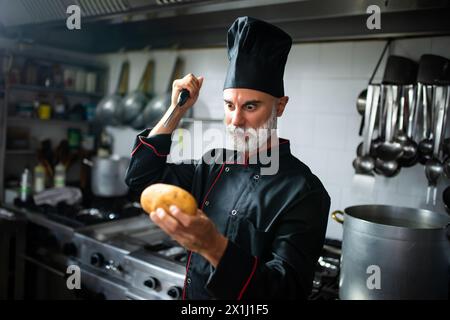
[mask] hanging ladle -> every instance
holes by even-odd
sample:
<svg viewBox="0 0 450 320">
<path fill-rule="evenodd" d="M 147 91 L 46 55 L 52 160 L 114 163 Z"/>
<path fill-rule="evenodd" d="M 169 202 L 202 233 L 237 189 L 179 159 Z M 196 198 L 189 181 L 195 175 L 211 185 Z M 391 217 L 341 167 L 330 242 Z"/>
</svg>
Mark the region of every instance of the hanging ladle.
<svg viewBox="0 0 450 320">
<path fill-rule="evenodd" d="M 398 104 L 396 103 L 397 99 L 398 86 L 392 85 L 386 85 L 386 101 L 387 105 L 386 112 L 385 141 L 381 143 L 377 150 L 377 158 L 375 164 L 375 172 L 388 177 L 392 177 L 398 174 L 401 169 L 396 160 L 398 156 L 403 152 L 401 144 L 393 141 L 393 132 L 397 118 Z"/>
<path fill-rule="evenodd" d="M 433 189 L 433 205 L 436 205 L 436 200 L 437 184 L 440 177 L 444 173 L 444 168 L 443 164 L 439 159 L 440 143 L 445 126 L 446 120 L 446 110 L 447 88 L 440 86 L 435 86 L 434 93 L 434 106 L 437 110 L 436 111 L 436 121 L 434 124 L 434 134 L 433 157 L 429 160 L 427 162 L 425 166 L 425 174 L 428 180 L 427 197 L 426 202 L 429 203 L 430 193 L 431 189 Z"/>
<path fill-rule="evenodd" d="M 394 130 L 397 119 L 398 105 L 398 98 L 399 86 L 395 85 L 389 86 L 388 84 L 387 88 L 390 95 L 390 98 L 388 94 L 388 107 L 386 115 L 386 140 L 380 144 L 376 151 L 379 159 L 385 161 L 390 161 L 397 160 L 403 153 L 403 149 L 401 144 L 393 139 L 394 134 Z"/>
<path fill-rule="evenodd" d="M 416 120 L 416 104 L 414 90 L 414 85 L 409 85 L 404 88 L 406 92 L 407 96 L 406 104 L 405 101 L 406 95 L 402 96 L 403 102 L 401 103 L 401 107 L 403 110 L 403 114 L 399 117 L 403 118 L 400 121 L 402 124 L 404 120 L 404 112 L 407 111 L 408 119 L 407 127 L 406 132 L 400 129 L 397 135 L 397 141 L 401 143 L 403 148 L 403 154 L 398 160 L 399 165 L 403 167 L 410 167 L 414 165 L 418 162 L 418 145 L 413 139 Z"/>
<path fill-rule="evenodd" d="M 366 124 L 364 127 L 363 155 L 356 158 L 353 162 L 353 166 L 356 173 L 361 174 L 370 174 L 373 170 L 375 166 L 375 160 L 370 154 L 370 148 L 376 116 L 377 109 L 380 92 L 380 85 L 369 85 L 368 88 L 366 105 L 365 114 Z"/>
<path fill-rule="evenodd" d="M 423 126 L 423 137 L 418 146 L 419 158 L 419 162 L 422 164 L 426 164 L 427 161 L 431 159 L 433 151 L 433 141 L 431 125 L 434 123 L 433 116 L 433 110 L 432 105 L 429 101 L 433 101 L 433 91 L 432 86 L 423 85 L 422 105 L 423 119 L 422 118 Z"/>
</svg>

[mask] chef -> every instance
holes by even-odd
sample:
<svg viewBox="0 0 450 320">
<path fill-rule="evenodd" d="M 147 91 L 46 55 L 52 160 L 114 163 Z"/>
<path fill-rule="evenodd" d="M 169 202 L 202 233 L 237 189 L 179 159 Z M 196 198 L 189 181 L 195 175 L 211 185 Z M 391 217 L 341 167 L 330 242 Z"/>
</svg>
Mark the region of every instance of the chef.
<svg viewBox="0 0 450 320">
<path fill-rule="evenodd" d="M 198 214 L 191 217 L 172 205 L 169 213 L 160 208 L 150 214 L 151 220 L 189 251 L 182 299 L 306 299 L 311 291 L 315 265 L 323 247 L 330 204 L 330 198 L 321 182 L 306 165 L 291 154 L 289 141 L 276 137 L 277 118 L 281 117 L 288 101 L 284 92 L 283 75 L 292 40 L 289 35 L 274 25 L 249 17 L 240 17 L 229 27 L 227 40 L 229 65 L 223 91 L 226 131 L 232 142 L 234 150 L 231 154 L 223 149 L 215 149 L 210 153 L 219 160 L 227 157 L 225 161 L 209 162 L 199 160 L 188 163 L 167 163 L 167 157 L 170 152 L 172 134 L 185 112 L 196 102 L 204 79 L 190 74 L 173 82 L 172 105 L 157 125 L 139 134 L 132 149 L 132 158 L 126 176 L 127 185 L 138 193 L 153 183 L 160 182 L 177 185 L 192 193 L 199 205 Z M 257 159 L 264 149 L 265 153 L 277 155 L 278 164 L 276 173 L 262 175 L 260 170 L 266 165 Z M 183 107 L 176 107 L 181 89 L 187 89 L 190 95 Z M 164 125 L 173 110 L 171 120 Z"/>
</svg>

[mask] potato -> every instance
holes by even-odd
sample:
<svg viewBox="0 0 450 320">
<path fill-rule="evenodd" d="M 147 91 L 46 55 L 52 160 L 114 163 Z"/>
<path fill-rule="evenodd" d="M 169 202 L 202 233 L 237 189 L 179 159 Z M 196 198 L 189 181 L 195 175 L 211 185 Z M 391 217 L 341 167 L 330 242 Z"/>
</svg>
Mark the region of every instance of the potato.
<svg viewBox="0 0 450 320">
<path fill-rule="evenodd" d="M 149 186 L 142 192 L 140 200 L 142 208 L 148 213 L 154 211 L 158 208 L 163 208 L 166 212 L 170 213 L 169 209 L 171 205 L 175 205 L 183 212 L 189 215 L 195 215 L 197 211 L 197 203 L 194 197 L 190 193 L 179 187 L 168 184 L 157 183 Z"/>
</svg>

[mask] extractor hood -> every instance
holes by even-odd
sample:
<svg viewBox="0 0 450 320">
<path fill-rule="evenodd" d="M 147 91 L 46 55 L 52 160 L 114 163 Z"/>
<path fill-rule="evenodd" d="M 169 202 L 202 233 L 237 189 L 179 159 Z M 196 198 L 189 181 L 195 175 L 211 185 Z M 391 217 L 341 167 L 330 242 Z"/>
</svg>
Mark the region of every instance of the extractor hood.
<svg viewBox="0 0 450 320">
<path fill-rule="evenodd" d="M 121 50 L 139 50 L 147 47 L 156 48 L 167 48 L 171 47 L 186 48 L 218 46 L 225 46 L 226 30 L 236 17 L 246 15 L 266 20 L 279 26 L 288 32 L 296 42 L 419 36 L 450 34 L 450 0 L 227 0 L 31 0 L 0 0 L 0 33 L 9 38 L 65 49 L 90 53 L 103 53 Z M 79 5 L 81 13 L 81 30 L 67 30 L 65 21 L 68 16 L 66 7 L 73 4 Z M 372 5 L 377 5 L 381 11 L 381 29 L 369 30 L 365 24 L 368 17 L 367 8 Z"/>
<path fill-rule="evenodd" d="M 224 2 L 228 1 L 196 0 L 0 0 L 0 20 L 4 27 L 51 23 L 58 24 L 66 19 L 68 15 L 66 13 L 68 7 L 72 5 L 77 5 L 80 9 L 82 17 L 89 21 L 102 18 L 109 19 L 115 16 L 126 15 L 130 16 L 142 12 L 155 12 L 175 9 L 182 10 L 188 6 L 191 7 L 201 3 Z"/>
</svg>

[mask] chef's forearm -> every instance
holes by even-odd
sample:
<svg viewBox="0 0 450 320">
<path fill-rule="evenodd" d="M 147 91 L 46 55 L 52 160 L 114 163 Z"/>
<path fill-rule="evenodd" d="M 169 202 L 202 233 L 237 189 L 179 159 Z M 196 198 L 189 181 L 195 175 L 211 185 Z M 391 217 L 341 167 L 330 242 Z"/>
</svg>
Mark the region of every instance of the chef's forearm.
<svg viewBox="0 0 450 320">
<path fill-rule="evenodd" d="M 200 253 L 212 266 L 216 268 L 220 261 L 225 251 L 228 244 L 228 239 L 224 236 L 220 234 L 219 233 L 214 241 L 212 241 L 212 245 L 204 252 L 200 252 Z"/>
<path fill-rule="evenodd" d="M 185 112 L 184 109 L 182 109 L 174 105 L 171 105 L 165 114 L 151 131 L 148 136 L 149 137 L 158 134 L 172 134 L 172 133 L 177 127 L 179 123 Z M 168 123 L 166 127 L 164 127 L 164 123 L 171 113 L 173 109 L 177 109 L 174 112 L 172 117 Z"/>
</svg>

